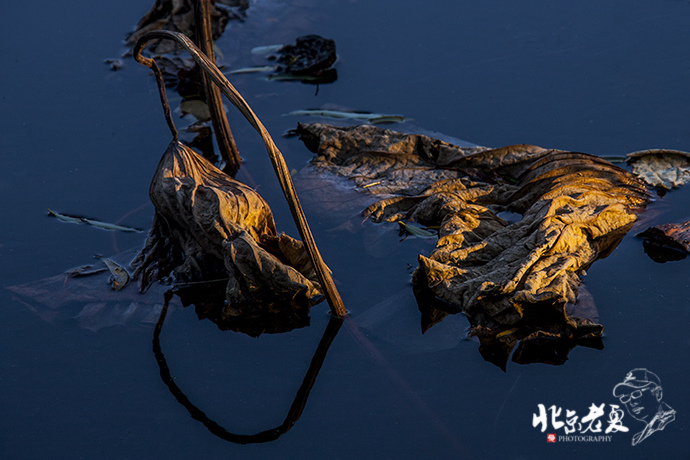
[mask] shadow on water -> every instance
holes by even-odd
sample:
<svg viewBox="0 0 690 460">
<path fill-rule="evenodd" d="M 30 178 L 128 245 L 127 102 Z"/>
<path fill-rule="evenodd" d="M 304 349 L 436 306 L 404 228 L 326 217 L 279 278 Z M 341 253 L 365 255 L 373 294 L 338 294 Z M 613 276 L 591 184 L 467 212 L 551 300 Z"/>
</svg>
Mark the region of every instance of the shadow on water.
<svg viewBox="0 0 690 460">
<path fill-rule="evenodd" d="M 176 384 L 172 376 L 160 344 L 160 336 L 170 302 L 174 293 L 170 290 L 165 292 L 165 302 L 154 330 L 153 341 L 153 352 L 159 367 L 162 380 L 179 403 L 185 407 L 193 418 L 199 421 L 213 434 L 222 439 L 233 443 L 242 444 L 264 443 L 276 440 L 291 429 L 299 419 L 306 405 L 309 394 L 315 382 L 329 349 L 342 325 L 344 319 L 331 316 L 299 389 L 284 421 L 280 426 L 250 435 L 237 434 L 230 432 L 206 415 L 204 411 L 197 407 Z"/>
</svg>

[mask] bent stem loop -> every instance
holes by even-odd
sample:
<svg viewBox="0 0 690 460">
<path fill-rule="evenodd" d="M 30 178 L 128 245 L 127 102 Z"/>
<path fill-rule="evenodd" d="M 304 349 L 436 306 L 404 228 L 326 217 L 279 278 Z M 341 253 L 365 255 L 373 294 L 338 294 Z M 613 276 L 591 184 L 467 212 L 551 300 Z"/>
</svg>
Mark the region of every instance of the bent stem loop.
<svg viewBox="0 0 690 460">
<path fill-rule="evenodd" d="M 176 41 L 186 49 L 199 66 L 213 81 L 260 135 L 263 140 L 283 193 L 287 201 L 302 240 L 306 246 L 307 250 L 332 312 L 335 316 L 340 317 L 346 316 L 347 312 L 333 281 L 329 270 L 323 260 L 317 247 L 300 203 L 284 158 L 266 129 L 247 103 L 222 73 L 194 44 L 191 40 L 184 35 L 176 32 L 160 30 L 147 33 L 142 36 L 135 45 L 133 55 L 138 62 L 152 69 L 155 74 L 158 67 L 153 59 L 144 57 L 141 53 L 147 42 L 153 39 L 170 39 Z M 167 98 L 164 99 L 165 89 L 162 85 L 162 78 L 157 77 L 167 121 L 176 140 L 177 132 L 170 116 L 170 110 L 167 104 Z"/>
<path fill-rule="evenodd" d="M 167 290 L 164 295 L 164 304 L 154 330 L 153 341 L 153 352 L 159 367 L 161 378 L 177 401 L 187 409 L 192 418 L 199 421 L 213 434 L 224 440 L 244 445 L 252 443 L 262 443 L 274 441 L 287 432 L 295 425 L 300 418 L 306 406 L 307 400 L 314 385 L 319 372 L 326 358 L 328 350 L 335 338 L 343 322 L 342 318 L 331 317 L 311 361 L 307 371 L 291 405 L 286 417 L 281 425 L 255 434 L 236 434 L 228 431 L 216 422 L 208 417 L 205 412 L 195 405 L 180 388 L 173 377 L 164 354 L 162 350 L 160 336 L 170 302 L 173 296 L 173 290 Z"/>
</svg>

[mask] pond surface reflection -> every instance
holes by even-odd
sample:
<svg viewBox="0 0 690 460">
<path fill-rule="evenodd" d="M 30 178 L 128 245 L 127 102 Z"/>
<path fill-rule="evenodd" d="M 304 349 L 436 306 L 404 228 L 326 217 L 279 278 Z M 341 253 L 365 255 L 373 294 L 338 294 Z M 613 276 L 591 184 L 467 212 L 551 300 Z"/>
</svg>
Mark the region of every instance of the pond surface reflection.
<svg viewBox="0 0 690 460">
<path fill-rule="evenodd" d="M 351 223 L 357 212 L 324 210 L 316 202 L 304 207 L 317 241 L 351 316 L 333 341 L 297 423 L 274 442 L 248 445 L 231 444 L 213 435 L 172 397 L 150 348 L 155 326 L 146 320 L 92 330 L 79 327 L 77 304 L 62 305 L 51 323 L 30 310 L 22 297 L 2 289 L 0 384 L 0 456 L 8 458 L 428 458 L 543 458 L 554 453 L 563 458 L 657 457 L 686 459 L 690 453 L 684 434 L 690 410 L 684 358 L 690 351 L 690 341 L 681 326 L 690 320 L 689 259 L 659 264 L 648 258 L 636 234 L 651 225 L 689 220 L 690 189 L 680 188 L 657 200 L 611 254 L 591 267 L 585 280 L 605 329 L 603 350 L 577 347 L 563 366 L 508 364 L 505 373 L 479 356 L 477 342 L 465 338 L 467 319 L 456 314 L 423 334 L 409 279 L 418 255 L 432 252 L 434 241 L 411 237 L 399 242 L 397 226 Z M 494 1 L 370 2 L 347 0 L 252 1 L 245 22 L 231 24 L 218 43 L 226 70 L 263 63 L 249 51 L 255 46 L 289 42 L 310 32 L 336 40 L 338 81 L 318 87 L 294 82 L 268 81 L 255 74 L 237 75 L 231 80 L 272 133 L 291 168 L 301 170 L 312 156 L 297 139 L 279 137 L 305 118 L 283 115 L 296 110 L 322 108 L 365 110 L 414 118 L 399 129 L 434 131 L 489 147 L 525 143 L 613 157 L 649 147 L 690 150 L 689 2 L 674 0 L 555 3 Z M 93 254 L 111 255 L 142 247 L 144 237 L 48 219 L 46 209 L 149 229 L 154 211 L 147 196 L 151 176 L 169 139 L 154 81 L 145 69 L 128 59 L 117 73 L 102 62 L 123 52 L 122 39 L 151 5 L 133 0 L 105 4 L 79 0 L 68 5 L 31 0 L 3 5 L 4 63 L 0 72 L 3 89 L 5 162 L 1 177 L 3 228 L 1 274 L 4 288 L 44 279 L 93 261 Z M 256 338 L 220 329 L 173 300 L 160 339 L 173 383 L 211 419 L 231 433 L 259 433 L 288 413 L 330 320 L 325 303 L 312 308 L 310 327 Z M 551 445 L 532 419 L 540 404 L 575 410 L 582 417 L 592 404 L 619 404 L 611 390 L 634 368 L 647 368 L 661 378 L 665 400 L 677 411 L 676 421 L 633 448 L 631 436 L 642 428 L 640 422 L 624 417 L 629 433 L 614 433 L 610 442 L 562 442 Z M 245 164 L 237 178 L 258 189 L 274 211 L 279 230 L 298 235 L 258 136 L 235 111 L 228 116 Z M 151 305 L 164 303 L 161 291 Z"/>
</svg>

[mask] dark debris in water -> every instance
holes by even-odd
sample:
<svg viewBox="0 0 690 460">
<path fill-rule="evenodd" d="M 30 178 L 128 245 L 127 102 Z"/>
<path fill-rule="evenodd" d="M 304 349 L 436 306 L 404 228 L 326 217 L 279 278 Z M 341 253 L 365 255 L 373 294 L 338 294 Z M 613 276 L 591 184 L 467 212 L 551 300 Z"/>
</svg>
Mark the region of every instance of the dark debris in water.
<svg viewBox="0 0 690 460">
<path fill-rule="evenodd" d="M 182 33 L 191 38 L 195 37 L 195 23 L 194 0 L 156 0 L 152 7 L 139 21 L 135 29 L 125 40 L 128 45 L 133 46 L 142 36 L 151 31 L 166 30 Z M 217 40 L 223 33 L 228 22 L 233 20 L 240 21 L 244 20 L 249 4 L 248 0 L 217 0 L 211 4 L 211 24 L 213 40 Z M 156 54 L 177 53 L 183 48 L 174 42 L 167 40 L 155 40 L 148 47 L 149 53 Z"/>
<path fill-rule="evenodd" d="M 644 238 L 644 248 L 649 257 L 656 262 L 661 263 L 685 259 L 690 251 L 690 221 L 682 223 L 668 223 L 648 228 L 636 236 Z"/>
<path fill-rule="evenodd" d="M 298 37 L 295 44 L 262 46 L 252 49 L 252 53 L 264 55 L 268 52 L 275 52 L 275 54 L 267 54 L 266 58 L 272 65 L 248 67 L 232 70 L 229 74 L 258 73 L 269 73 L 266 79 L 281 81 L 298 81 L 309 84 L 333 83 L 337 78 L 337 71 L 333 66 L 337 60 L 336 46 L 334 40 L 312 34 Z"/>
<path fill-rule="evenodd" d="M 337 79 L 337 72 L 332 67 L 337 59 L 335 40 L 325 38 L 314 34 L 297 37 L 295 44 L 284 45 L 275 55 L 268 56 L 268 60 L 274 60 L 278 65 L 276 69 L 276 75 L 284 74 L 300 78 L 309 83 L 329 83 Z"/>
</svg>

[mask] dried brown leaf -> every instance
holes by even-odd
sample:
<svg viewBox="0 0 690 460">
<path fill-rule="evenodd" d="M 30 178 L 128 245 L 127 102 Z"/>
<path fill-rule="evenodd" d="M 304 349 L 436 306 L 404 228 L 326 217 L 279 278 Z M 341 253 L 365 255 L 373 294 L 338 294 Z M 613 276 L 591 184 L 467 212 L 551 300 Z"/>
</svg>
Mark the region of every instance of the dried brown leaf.
<svg viewBox="0 0 690 460">
<path fill-rule="evenodd" d="M 273 312 L 275 303 L 295 301 L 313 303 L 319 295 L 318 284 L 306 278 L 313 275 L 313 268 L 305 261 L 307 257 L 301 242 L 277 235 L 271 209 L 256 191 L 227 175 L 190 149 L 177 141 L 172 141 L 160 162 L 150 188 L 150 197 L 156 209 L 157 219 L 146 246 L 133 264 L 143 289 L 153 281 L 172 275 L 175 280 L 185 282 L 229 277 L 226 290 L 228 303 L 223 316 L 235 316 L 239 314 L 258 315 Z M 295 267 L 305 270 L 303 274 Z"/>
<path fill-rule="evenodd" d="M 510 352 L 519 340 L 529 338 L 530 346 L 522 345 L 519 359 L 526 360 L 526 350 L 555 338 L 568 342 L 600 335 L 602 327 L 584 319 L 570 317 L 565 308 L 566 304 L 576 304 L 582 273 L 595 261 L 611 252 L 636 219 L 636 213 L 650 199 L 645 184 L 626 171 L 600 158 L 585 154 L 518 145 L 495 149 L 460 147 L 421 135 L 400 133 L 364 125 L 345 128 L 314 124 L 299 126 L 298 131 L 308 147 L 317 153 L 312 163 L 315 168 L 349 178 L 357 189 L 381 199 L 365 209 L 364 214 L 376 221 L 412 220 L 427 226 L 439 226 L 439 238 L 435 250 L 428 257 L 419 255 L 419 265 L 413 277 L 418 292 L 427 292 L 466 313 L 475 327 L 481 328 L 483 344 L 501 342 L 499 355 Z M 508 222 L 498 216 L 504 210 L 523 216 L 515 222 Z M 385 189 L 364 184 L 373 180 L 386 185 Z M 497 335 L 516 328 L 515 333 Z"/>
</svg>

